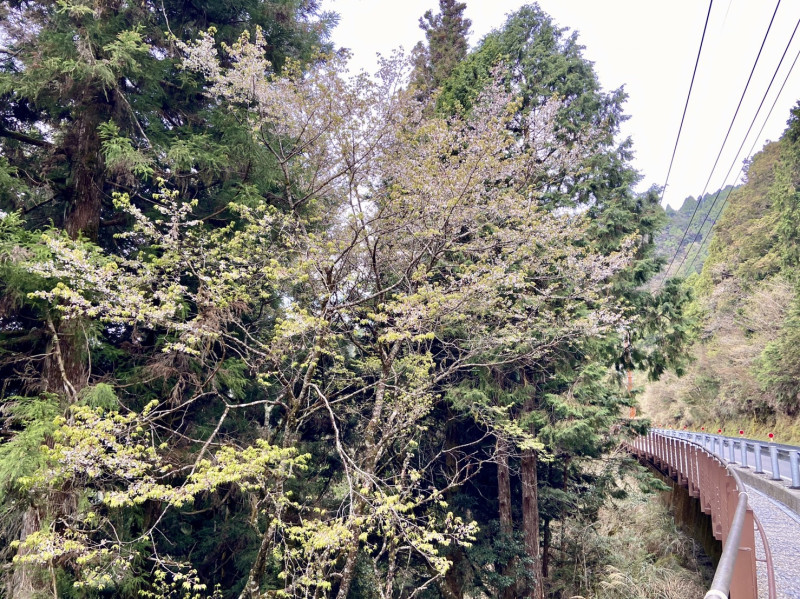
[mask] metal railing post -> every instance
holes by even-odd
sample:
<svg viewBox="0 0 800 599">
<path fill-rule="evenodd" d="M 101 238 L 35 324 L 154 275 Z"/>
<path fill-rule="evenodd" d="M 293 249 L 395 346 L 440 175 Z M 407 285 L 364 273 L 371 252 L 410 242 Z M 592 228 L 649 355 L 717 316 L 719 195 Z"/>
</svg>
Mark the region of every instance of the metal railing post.
<svg viewBox="0 0 800 599">
<path fill-rule="evenodd" d="M 770 444 L 769 450 L 770 454 L 772 473 L 771 480 L 782 480 L 780 474 L 780 466 L 779 464 L 777 448 L 774 444 Z"/>
<path fill-rule="evenodd" d="M 762 447 L 761 443 L 756 442 L 754 445 L 755 467 L 755 473 L 759 473 L 759 474 L 763 473 L 762 462 L 761 455 Z"/>
<path fill-rule="evenodd" d="M 687 489 L 689 486 L 690 475 L 689 456 L 689 442 L 686 440 L 684 440 L 681 445 L 681 453 L 682 455 L 681 460 L 683 471 L 683 478 L 686 482 Z"/>
<path fill-rule="evenodd" d="M 800 489 L 800 457 L 797 450 L 790 450 L 789 455 L 790 461 L 791 483 L 790 488 L 795 489 Z"/>
<path fill-rule="evenodd" d="M 747 443 L 743 438 L 740 442 L 741 460 L 741 464 L 742 468 L 748 468 L 747 447 Z"/>
<path fill-rule="evenodd" d="M 734 591 L 733 597 L 738 599 L 749 597 L 758 599 L 758 588 L 755 548 L 755 534 L 754 513 L 747 507 L 738 546 L 738 554 L 734 566 L 731 581 L 731 587 Z"/>
<path fill-rule="evenodd" d="M 675 438 L 671 435 L 667 437 L 667 450 L 666 459 L 670 475 L 673 476 L 679 481 L 678 469 L 676 457 L 676 446 L 677 442 Z"/>
<path fill-rule="evenodd" d="M 728 443 L 729 451 L 729 463 L 736 464 L 735 451 L 735 446 L 734 448 L 735 443 L 734 440 L 728 440 L 727 443 Z"/>
<path fill-rule="evenodd" d="M 705 594 L 705 599 L 722 599 L 728 597 L 736 571 L 742 572 L 742 568 L 736 568 L 736 563 L 741 551 L 742 534 L 746 520 L 747 512 L 747 493 L 740 492 L 735 502 L 735 507 L 730 514 L 734 498 L 728 495 L 719 503 L 718 507 L 723 526 L 722 533 L 724 547 L 710 590 Z M 735 596 L 748 597 L 756 597 L 755 581 L 753 576 L 751 584 L 736 588 L 743 593 Z M 754 547 L 750 546 L 751 559 L 754 558 Z M 744 582 L 738 575 L 736 583 Z M 732 489 L 737 489 L 735 482 Z M 750 540 L 746 537 L 745 544 Z"/>
</svg>

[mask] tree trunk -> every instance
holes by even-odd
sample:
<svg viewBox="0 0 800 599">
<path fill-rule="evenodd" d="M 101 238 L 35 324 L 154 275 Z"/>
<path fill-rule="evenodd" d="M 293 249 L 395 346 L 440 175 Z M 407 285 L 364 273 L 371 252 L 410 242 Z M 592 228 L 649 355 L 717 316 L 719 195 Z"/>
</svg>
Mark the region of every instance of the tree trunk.
<svg viewBox="0 0 800 599">
<path fill-rule="evenodd" d="M 82 107 L 77 109 L 78 118 L 66 129 L 62 148 L 70 164 L 70 174 L 67 187 L 64 191 L 66 202 L 64 228 L 72 239 L 83 237 L 97 243 L 98 237 L 105 172 L 98 129 L 101 123 L 108 120 L 111 108 L 100 93 L 91 86 L 87 86 L 82 92 L 80 100 Z M 70 403 L 76 401 L 74 394 L 87 384 L 88 358 L 84 332 L 80 319 L 59 321 L 55 329 L 49 322 L 53 346 L 44 370 L 45 390 L 66 395 Z"/>
<path fill-rule="evenodd" d="M 39 569 L 35 566 L 28 564 L 26 565 L 16 565 L 7 583 L 7 592 L 9 599 L 32 599 L 40 594 L 45 586 L 40 579 Z M 24 541 L 31 534 L 39 530 L 40 518 L 38 511 L 34 506 L 29 506 L 22 517 L 19 540 Z M 20 550 L 19 555 L 24 554 L 24 550 Z"/>
<path fill-rule="evenodd" d="M 279 516 L 276 516 L 263 535 L 259 550 L 248 575 L 248 578 L 239 596 L 239 599 L 253 599 L 260 596 L 261 583 L 267 566 L 267 558 L 273 545 L 273 540 L 276 530 L 276 524 Z"/>
<path fill-rule="evenodd" d="M 498 436 L 496 444 L 496 458 L 498 471 L 497 475 L 499 516 L 501 532 L 510 542 L 513 537 L 513 524 L 509 461 L 510 445 L 506 439 Z M 520 586 L 516 580 L 503 589 L 500 599 L 515 599 Z M 518 558 L 514 558 L 502 567 L 503 575 L 513 579 L 518 566 Z"/>
<path fill-rule="evenodd" d="M 58 153 L 66 156 L 69 169 L 65 186 L 52 190 L 65 202 L 63 228 L 72 239 L 82 236 L 97 242 L 105 176 L 98 126 L 110 117 L 112 107 L 105 99 L 105 90 L 96 82 L 89 82 L 69 100 L 74 120 L 66 121 Z M 40 374 L 39 389 L 64 397 L 68 405 L 77 401 L 80 390 L 88 384 L 89 362 L 83 329 L 80 320 L 63 320 L 55 322 L 48 317 L 46 325 L 50 338 Z M 16 564 L 10 577 L 9 597 L 13 599 L 27 599 L 34 596 L 51 596 L 55 594 L 53 570 L 44 580 L 35 566 Z M 74 515 L 77 510 L 74 492 L 64 490 L 65 496 L 60 505 L 31 505 L 22 516 L 20 540 L 37 531 L 43 519 Z M 73 81 L 73 86 L 81 84 Z"/>
<path fill-rule="evenodd" d="M 497 478 L 498 490 L 498 500 L 499 516 L 501 532 L 507 535 L 513 535 L 513 526 L 511 506 L 511 493 L 509 463 L 509 446 L 508 441 L 501 437 L 498 437 L 496 443 Z"/>
<path fill-rule="evenodd" d="M 551 543 L 551 536 L 550 519 L 544 518 L 543 524 L 544 528 L 542 554 L 542 573 L 543 579 L 548 577 L 549 563 L 549 551 Z"/>
<path fill-rule="evenodd" d="M 346 556 L 345 565 L 342 571 L 341 582 L 336 597 L 339 599 L 346 599 L 349 593 L 349 590 L 355 575 L 355 572 L 360 545 L 358 538 L 358 532 L 354 524 L 352 528 L 354 533 L 352 543 Z"/>
<path fill-rule="evenodd" d="M 381 421 L 387 388 L 387 382 L 390 378 L 392 366 L 400 348 L 399 342 L 394 342 L 390 349 L 383 354 L 382 375 L 376 387 L 375 400 L 370 419 L 364 432 L 364 463 L 362 467 L 363 473 L 355 482 L 357 487 L 365 486 L 369 489 L 373 486 L 369 477 L 375 473 L 380 456 L 377 444 L 377 437 Z M 351 524 L 352 544 L 347 554 L 339 588 L 336 597 L 340 599 L 346 599 L 354 577 L 360 544 L 359 539 L 360 527 L 355 521 Z M 356 516 L 360 516 L 366 507 L 363 500 L 359 499 L 354 511 Z"/>
<path fill-rule="evenodd" d="M 50 337 L 42 370 L 41 389 L 46 392 L 64 396 L 69 405 L 78 400 L 78 394 L 86 385 L 88 378 L 87 358 L 84 351 L 83 332 L 78 321 L 60 321 L 57 326 L 48 315 L 46 324 Z M 52 592 L 54 582 L 46 579 L 41 568 L 37 566 L 16 564 L 10 578 L 8 594 L 9 599 L 30 599 L 47 595 Z M 58 517 L 70 516 L 77 511 L 76 497 L 71 491 L 64 491 L 63 499 L 59 504 L 49 497 L 44 505 L 30 505 L 22 516 L 19 540 L 23 541 L 32 533 L 38 531 L 43 514 L 52 509 Z"/>
<path fill-rule="evenodd" d="M 283 506 L 278 502 L 275 514 L 262 536 L 261 543 L 248 575 L 247 579 L 238 599 L 254 599 L 261 596 L 261 586 L 268 564 L 268 557 L 274 547 L 274 540 L 280 524 L 283 518 Z M 298 440 L 296 428 L 295 410 L 291 410 L 287 417 L 285 433 L 282 438 L 281 447 L 287 449 L 295 447 Z M 275 496 L 282 497 L 285 491 L 285 479 L 277 478 L 275 489 Z M 293 402 L 295 408 L 297 403 Z M 255 524 L 257 529 L 257 519 Z"/>
<path fill-rule="evenodd" d="M 531 599 L 543 599 L 542 580 L 539 540 L 539 519 L 538 496 L 537 463 L 537 455 L 535 451 L 528 449 L 523 452 L 521 463 L 523 526 L 526 553 L 531 563 L 531 575 L 532 583 L 530 591 L 525 595 Z"/>
<path fill-rule="evenodd" d="M 52 393 L 65 396 L 69 404 L 74 403 L 77 399 L 77 395 L 86 385 L 88 381 L 88 371 L 86 341 L 80 320 L 62 320 L 56 326 L 49 318 L 47 323 L 51 337 L 48 347 L 43 370 L 43 390 Z"/>
<path fill-rule="evenodd" d="M 68 190 L 69 194 L 65 228 L 70 237 L 74 239 L 81 235 L 96 243 L 98 238 L 103 188 L 105 183 L 104 168 L 98 126 L 107 119 L 109 109 L 91 87 L 84 92 L 86 106 L 81 115 L 70 128 L 65 137 L 64 149 L 71 166 L 71 180 Z"/>
</svg>

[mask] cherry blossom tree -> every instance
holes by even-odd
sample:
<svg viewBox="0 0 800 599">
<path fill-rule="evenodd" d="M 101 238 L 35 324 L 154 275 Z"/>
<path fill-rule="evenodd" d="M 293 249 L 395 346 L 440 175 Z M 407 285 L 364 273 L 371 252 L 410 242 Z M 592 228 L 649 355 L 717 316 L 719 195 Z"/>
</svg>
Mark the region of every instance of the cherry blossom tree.
<svg viewBox="0 0 800 599">
<path fill-rule="evenodd" d="M 540 209 L 540 184 L 585 162 L 592 136 L 567 142 L 554 134 L 559 102 L 551 101 L 527 115 L 524 141 L 509 133 L 518 102 L 497 77 L 467 114 L 443 118 L 426 111 L 405 88 L 407 68 L 401 56 L 386 60 L 377 76 L 345 77 L 343 62 L 334 56 L 305 74 L 286 66 L 278 76 L 264 58 L 264 39 L 244 37 L 218 55 L 212 31 L 183 48 L 185 68 L 202 73 L 209 80 L 209 99 L 240 116 L 272 157 L 280 175 L 271 194 L 255 205 L 231 205 L 239 219 L 224 228 L 210 229 L 166 180 L 155 199 L 160 215 L 142 214 L 123 193 L 115 204 L 135 220 L 128 256 L 108 255 L 93 245 L 48 232 L 42 239 L 50 257 L 28 260 L 27 268 L 54 284 L 36 293 L 71 318 L 86 318 L 130 331 L 157 330 L 162 340 L 156 360 L 192 359 L 204 375 L 192 397 L 166 396 L 144 410 L 77 407 L 58 424 L 57 441 L 40 472 L 26 484 L 45 496 L 67 486 L 93 498 L 92 508 L 30 538 L 20 559 L 37 564 L 71 563 L 83 577 L 80 584 L 111 585 L 114 572 L 127 569 L 147 538 L 163 585 L 186 581 L 191 594 L 205 590 L 191 564 L 176 565 L 157 553 L 159 517 L 135 542 L 114 540 L 108 513 L 153 501 L 164 514 L 226 483 L 254 497 L 253 524 L 261 539 L 241 597 L 257 597 L 277 568 L 281 596 L 347 598 L 359 563 L 369 563 L 381 597 L 414 597 L 443 577 L 449 565 L 441 550 L 451 544 L 469 544 L 477 529 L 448 508 L 444 493 L 470 476 L 470 452 L 462 448 L 446 481 L 434 469 L 441 456 L 420 451 L 434 405 L 445 392 L 478 367 L 535 364 L 567 340 L 603 334 L 620 326 L 623 313 L 606 290 L 612 276 L 629 263 L 636 238 L 612 255 L 597 255 L 582 242 L 586 225 L 580 214 Z M 173 418 L 209 395 L 223 408 L 212 431 L 179 454 L 164 457 L 181 434 Z M 299 483 L 314 457 L 305 449 L 311 433 L 324 435 L 338 469 L 332 483 L 316 498 Z M 225 390 L 217 373 L 227 356 L 236 356 L 259 387 L 258 397 L 244 403 Z M 487 435 L 497 431 L 521 449 L 536 448 L 536 440 L 498 409 L 485 411 Z M 232 412 L 260 410 L 259 439 L 249 445 L 221 432 Z"/>
</svg>

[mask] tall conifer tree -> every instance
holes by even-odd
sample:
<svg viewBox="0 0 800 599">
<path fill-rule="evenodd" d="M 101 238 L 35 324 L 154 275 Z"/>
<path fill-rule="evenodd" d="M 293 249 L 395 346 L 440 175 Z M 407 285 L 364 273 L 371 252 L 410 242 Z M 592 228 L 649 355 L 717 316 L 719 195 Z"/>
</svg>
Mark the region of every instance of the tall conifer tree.
<svg viewBox="0 0 800 599">
<path fill-rule="evenodd" d="M 438 88 L 448 79 L 454 70 L 467 55 L 469 30 L 472 22 L 463 15 L 467 4 L 454 0 L 439 0 L 439 13 L 434 15 L 430 9 L 419 19 L 420 28 L 424 31 L 427 44 L 419 42 L 413 50 L 414 70 L 412 80 L 422 95 L 426 95 Z"/>
<path fill-rule="evenodd" d="M 159 208 L 152 198 L 161 177 L 171 179 L 187 200 L 197 200 L 209 222 L 224 225 L 229 200 L 266 196 L 274 183 L 274 170 L 235 114 L 215 108 L 203 94 L 203 78 L 180 69 L 176 40 L 189 40 L 208 27 L 216 27 L 220 41 L 234 42 L 242 31 L 260 29 L 268 41 L 267 56 L 278 71 L 288 62 L 293 70 L 331 49 L 326 37 L 335 17 L 321 13 L 315 0 L 246 0 L 242 2 L 183 3 L 166 0 L 154 3 L 92 2 L 5 2 L 1 3 L 3 48 L 0 59 L 0 210 L 5 216 L 0 244 L 0 296 L 0 368 L 3 429 L 10 438 L 29 438 L 30 458 L 1 470 L 0 495 L 14 492 L 15 481 L 32 463 L 54 415 L 90 395 L 111 376 L 127 380 L 127 385 L 140 385 L 146 347 L 154 340 L 133 335 L 137 350 L 131 351 L 129 331 L 113 330 L 82 319 L 64 320 L 61 313 L 27 295 L 43 284 L 42 279 L 20 271 L 8 260 L 9 254 L 30 251 L 37 238 L 29 236 L 14 213 L 21 215 L 28 230 L 51 226 L 70 237 L 93 241 L 119 255 L 131 255 L 137 245 L 114 236 L 131 230 L 132 219 L 114 207 L 113 194 L 126 191 L 145 214 Z M 23 495 L 0 535 L 4 546 L 37 530 L 47 516 L 43 505 Z M 6 582 L 10 598 L 25 598 L 51 582 L 36 579 L 27 566 L 18 566 Z M 162 375 L 162 384 L 182 387 L 196 365 L 188 364 L 178 376 L 175 369 Z M 12 461 L 20 447 L 6 446 L 0 453 L 1 460 Z M 151 393 L 145 383 L 138 392 Z M 65 500 L 64 510 L 76 509 Z"/>
<path fill-rule="evenodd" d="M 667 285 L 660 298 L 654 298 L 641 286 L 658 271 L 662 261 L 654 256 L 653 238 L 665 220 L 656 193 L 635 194 L 633 188 L 639 177 L 631 166 L 631 140 L 617 140 L 625 95 L 623 90 L 603 91 L 591 63 L 584 58 L 577 34 L 559 26 L 534 3 L 512 14 L 501 29 L 488 34 L 442 85 L 436 108 L 447 113 L 471 110 L 474 99 L 500 63 L 507 67 L 507 83 L 521 95 L 517 119 L 511 123 L 517 135 L 526 135 L 524 114 L 539 110 L 552 97 L 564 100 L 557 121 L 557 135 L 563 140 L 579 143 L 591 130 L 593 151 L 580 168 L 551 171 L 533 186 L 551 209 L 576 209 L 586 213 L 591 223 L 585 243 L 606 253 L 618 251 L 633 238 L 637 239 L 636 261 L 617 276 L 614 294 L 628 302 L 639 323 L 604 339 L 576 338 L 564 342 L 546 359 L 492 373 L 484 380 L 493 381 L 496 388 L 481 391 L 489 403 L 502 408 L 509 417 L 545 443 L 546 454 L 558 460 L 543 467 L 538 458 L 541 451 L 531 447 L 518 450 L 519 480 L 513 480 L 514 463 L 509 463 L 510 440 L 505 439 L 500 425 L 495 451 L 498 470 L 498 501 L 501 530 L 511 530 L 514 510 L 509 500 L 518 481 L 520 486 L 522 539 L 534 578 L 525 590 L 517 582 L 506 587 L 504 596 L 525 595 L 537 599 L 544 595 L 543 565 L 547 560 L 550 520 L 576 514 L 575 503 L 564 502 L 559 490 L 584 485 L 599 489 L 611 481 L 580 472 L 575 456 L 596 456 L 614 442 L 608 432 L 620 414 L 620 407 L 634 401 L 614 383 L 609 368 L 644 368 L 656 375 L 680 359 L 678 350 L 686 339 L 686 330 L 679 325 L 686 298 L 677 285 Z M 675 334 L 658 345 L 651 336 L 664 329 L 664 316 L 668 311 Z M 598 502 L 586 502 L 586 515 L 596 514 Z M 509 577 L 516 566 L 505 562 Z M 541 505 L 546 506 L 544 519 L 539 516 Z M 541 539 L 546 539 L 542 556 Z"/>
</svg>

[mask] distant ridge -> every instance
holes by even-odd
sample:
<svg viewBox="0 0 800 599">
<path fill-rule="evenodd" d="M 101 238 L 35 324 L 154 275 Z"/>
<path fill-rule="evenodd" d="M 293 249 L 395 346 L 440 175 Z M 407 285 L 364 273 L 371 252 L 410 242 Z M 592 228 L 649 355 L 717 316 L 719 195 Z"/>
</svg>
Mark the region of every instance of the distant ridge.
<svg viewBox="0 0 800 599">
<path fill-rule="evenodd" d="M 713 236 L 713 227 L 719 217 L 728 195 L 736 188 L 730 185 L 722 189 L 701 196 L 699 200 L 692 196 L 687 197 L 678 211 L 668 206 L 665 210 L 669 222 L 656 237 L 656 254 L 667 259 L 668 263 L 678 251 L 668 277 L 679 276 L 685 277 L 693 273 L 699 273 L 708 255 L 708 248 Z M 694 219 L 689 225 L 699 201 L 700 206 Z M 708 219 L 704 218 L 712 204 L 713 210 Z M 680 243 L 688 226 L 689 230 L 682 243 Z"/>
</svg>

